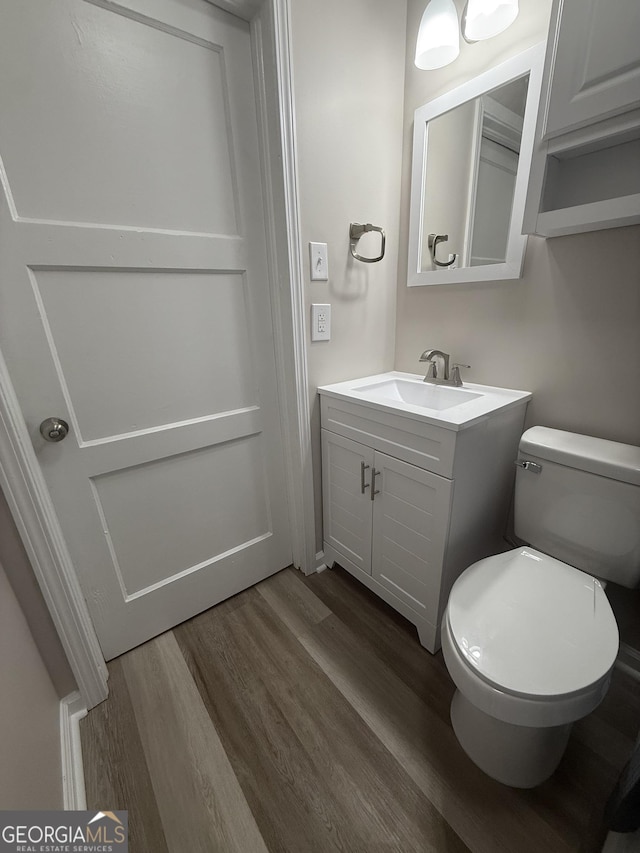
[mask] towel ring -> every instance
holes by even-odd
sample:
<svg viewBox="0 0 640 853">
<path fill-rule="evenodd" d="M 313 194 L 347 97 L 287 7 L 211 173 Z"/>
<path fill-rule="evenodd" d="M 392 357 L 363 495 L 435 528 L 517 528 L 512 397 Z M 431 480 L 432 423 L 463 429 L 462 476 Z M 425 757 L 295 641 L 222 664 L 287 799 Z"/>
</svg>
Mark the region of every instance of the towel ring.
<svg viewBox="0 0 640 853">
<path fill-rule="evenodd" d="M 355 259 L 365 263 L 373 263 L 381 261 L 384 257 L 385 253 L 385 232 L 381 227 L 368 224 L 351 223 L 349 232 L 350 242 L 350 250 L 351 254 Z M 379 257 L 369 258 L 364 257 L 356 252 L 358 242 L 363 234 L 373 231 L 381 233 L 381 249 Z"/>
</svg>

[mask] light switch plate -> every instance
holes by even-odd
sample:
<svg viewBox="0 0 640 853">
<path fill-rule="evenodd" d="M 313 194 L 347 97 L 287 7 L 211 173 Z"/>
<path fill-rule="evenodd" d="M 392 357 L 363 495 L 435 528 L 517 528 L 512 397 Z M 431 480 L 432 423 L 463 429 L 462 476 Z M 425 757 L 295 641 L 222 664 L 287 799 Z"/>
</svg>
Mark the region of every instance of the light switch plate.
<svg viewBox="0 0 640 853">
<path fill-rule="evenodd" d="M 331 337 L 331 304 L 312 304 L 311 309 L 312 309 L 311 316 L 312 321 L 311 332 L 311 341 L 328 341 Z"/>
<path fill-rule="evenodd" d="M 309 242 L 310 262 L 310 271 L 312 280 L 328 281 L 328 248 L 326 243 Z"/>
</svg>

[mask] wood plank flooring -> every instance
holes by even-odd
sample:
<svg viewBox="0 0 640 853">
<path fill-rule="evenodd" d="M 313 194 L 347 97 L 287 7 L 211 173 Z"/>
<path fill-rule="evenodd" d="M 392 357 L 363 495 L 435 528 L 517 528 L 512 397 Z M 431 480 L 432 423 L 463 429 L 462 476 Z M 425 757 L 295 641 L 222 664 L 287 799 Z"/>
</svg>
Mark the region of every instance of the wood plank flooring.
<svg viewBox="0 0 640 853">
<path fill-rule="evenodd" d="M 129 810 L 131 853 L 276 853 L 331 853 L 412 853 L 595 853 L 603 807 L 619 771 L 629 756 L 640 726 L 640 684 L 617 669 L 609 696 L 595 713 L 576 724 L 563 762 L 550 781 L 530 792 L 506 788 L 483 775 L 460 749 L 449 723 L 449 706 L 454 689 L 440 654 L 434 657 L 420 647 L 413 627 L 339 568 L 307 578 L 290 568 L 110 663 L 110 698 L 81 721 L 88 808 Z"/>
</svg>

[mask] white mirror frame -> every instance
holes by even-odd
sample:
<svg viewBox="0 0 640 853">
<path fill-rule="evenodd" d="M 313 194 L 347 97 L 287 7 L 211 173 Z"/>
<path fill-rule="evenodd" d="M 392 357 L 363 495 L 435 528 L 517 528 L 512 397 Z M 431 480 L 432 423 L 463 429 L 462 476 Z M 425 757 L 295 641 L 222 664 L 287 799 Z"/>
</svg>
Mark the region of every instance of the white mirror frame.
<svg viewBox="0 0 640 853">
<path fill-rule="evenodd" d="M 408 287 L 518 279 L 521 275 L 527 239 L 522 233 L 524 208 L 534 143 L 534 137 L 541 89 L 545 44 L 538 44 L 451 91 L 418 108 L 414 115 L 414 124 L 408 257 Z M 508 239 L 506 258 L 504 263 L 425 271 L 421 269 L 423 240 L 424 184 L 427 163 L 428 123 L 439 116 L 527 73 L 530 75 L 524 116 L 522 137 Z"/>
</svg>

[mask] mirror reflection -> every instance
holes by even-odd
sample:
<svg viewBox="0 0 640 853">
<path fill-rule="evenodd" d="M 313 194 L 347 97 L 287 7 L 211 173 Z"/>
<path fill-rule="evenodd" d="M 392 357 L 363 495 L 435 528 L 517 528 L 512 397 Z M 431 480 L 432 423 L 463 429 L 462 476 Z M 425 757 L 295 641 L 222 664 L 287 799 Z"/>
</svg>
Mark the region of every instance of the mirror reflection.
<svg viewBox="0 0 640 853">
<path fill-rule="evenodd" d="M 526 74 L 462 104 L 427 122 L 425 165 L 423 181 L 423 210 L 420 249 L 420 271 L 432 271 L 504 263 L 506 259 L 529 79 Z"/>
</svg>

